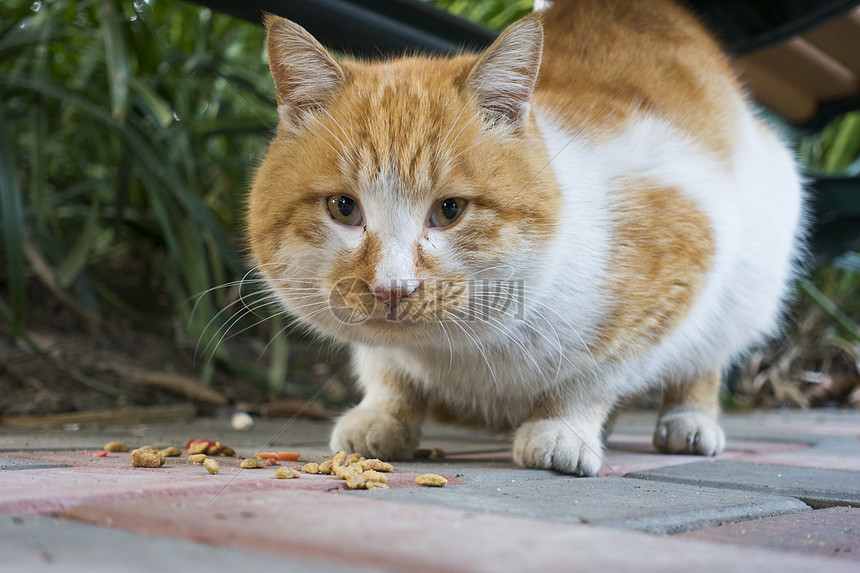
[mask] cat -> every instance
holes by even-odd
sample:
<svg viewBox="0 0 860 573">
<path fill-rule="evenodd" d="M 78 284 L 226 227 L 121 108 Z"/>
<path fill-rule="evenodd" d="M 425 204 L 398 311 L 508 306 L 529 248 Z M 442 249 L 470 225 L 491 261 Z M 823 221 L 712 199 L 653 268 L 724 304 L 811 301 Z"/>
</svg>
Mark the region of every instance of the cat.
<svg viewBox="0 0 860 573">
<path fill-rule="evenodd" d="M 695 18 L 669 0 L 567 0 L 513 23 L 483 53 L 438 57 L 414 55 L 370 63 L 334 58 L 303 27 L 279 17 L 266 17 L 268 58 L 276 89 L 279 127 L 254 178 L 248 201 L 248 242 L 256 268 L 287 312 L 312 331 L 350 345 L 362 401 L 336 421 L 329 447 L 387 459 L 408 458 L 419 443 L 422 421 L 429 415 L 444 421 L 512 432 L 512 457 L 520 465 L 582 476 L 595 476 L 602 464 L 602 427 L 620 398 L 654 388 L 664 391 L 653 442 L 663 452 L 717 455 L 726 444 L 718 419 L 721 373 L 739 356 L 778 331 L 802 252 L 805 217 L 802 184 L 790 151 L 754 114 L 724 53 Z"/>
</svg>

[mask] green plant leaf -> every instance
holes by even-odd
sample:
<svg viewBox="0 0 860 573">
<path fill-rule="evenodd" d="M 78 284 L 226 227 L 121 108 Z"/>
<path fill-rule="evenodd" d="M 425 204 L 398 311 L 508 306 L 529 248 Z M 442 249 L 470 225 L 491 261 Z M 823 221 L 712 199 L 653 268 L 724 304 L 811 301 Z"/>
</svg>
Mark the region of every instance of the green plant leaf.
<svg viewBox="0 0 860 573">
<path fill-rule="evenodd" d="M 2 237 L 8 277 L 11 303 L 10 316 L 11 324 L 16 335 L 20 335 L 25 302 L 25 277 L 23 248 L 24 234 L 24 219 L 21 190 L 13 158 L 13 146 L 10 140 L 12 134 L 7 126 L 2 107 L 0 110 L 0 221 L 2 221 Z"/>
<path fill-rule="evenodd" d="M 89 262 L 89 257 L 93 244 L 97 242 L 98 237 L 99 203 L 96 196 L 92 204 L 83 228 L 62 262 L 57 268 L 55 274 L 58 285 L 64 289 L 72 285 Z"/>
<path fill-rule="evenodd" d="M 125 119 L 128 112 L 129 100 L 129 67 L 122 32 L 120 28 L 120 19 L 121 13 L 115 3 L 109 0 L 103 0 L 101 4 L 101 13 L 102 32 L 104 36 L 105 53 L 112 107 L 111 114 L 122 123 Z"/>
<path fill-rule="evenodd" d="M 141 97 L 145 105 L 161 128 L 165 129 L 174 121 L 173 116 L 173 112 L 170 105 L 137 76 L 132 76 L 129 80 L 130 87 Z"/>
<path fill-rule="evenodd" d="M 810 281 L 802 281 L 800 287 L 802 292 L 811 300 L 835 320 L 836 324 L 856 341 L 860 341 L 860 326 L 856 323 L 829 298 Z"/>
</svg>

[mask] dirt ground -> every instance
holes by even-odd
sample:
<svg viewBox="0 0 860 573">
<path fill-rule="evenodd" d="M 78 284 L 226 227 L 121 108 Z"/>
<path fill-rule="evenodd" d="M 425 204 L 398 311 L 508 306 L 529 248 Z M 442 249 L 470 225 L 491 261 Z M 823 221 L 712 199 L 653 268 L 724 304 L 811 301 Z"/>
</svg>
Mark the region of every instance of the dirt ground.
<svg viewBox="0 0 860 573">
<path fill-rule="evenodd" d="M 203 357 L 197 355 L 196 341 L 177 342 L 169 321 L 155 317 L 151 329 L 144 329 L 117 316 L 104 316 L 96 322 L 84 321 L 78 313 L 48 296 L 40 306 L 30 303 L 25 319 L 24 336 L 15 337 L 9 327 L 0 324 L 0 417 L 3 421 L 46 418 L 54 414 L 111 410 L 122 412 L 130 407 L 147 409 L 157 416 L 159 412 L 184 412 L 171 407 L 192 404 L 196 414 L 225 415 L 237 410 L 270 416 L 289 416 L 298 412 L 311 417 L 325 417 L 354 400 L 345 353 L 322 348 L 300 338 L 290 341 L 290 367 L 285 385 L 276 389 L 266 387 L 258 373 L 264 373 L 267 358 L 265 341 L 252 338 L 232 345 L 231 351 L 236 360 L 233 368 L 217 361 L 212 368 Z M 236 364 L 255 370 L 256 375 L 243 375 Z M 28 301 L 39 300 L 39 296 L 28 296 Z"/>
</svg>

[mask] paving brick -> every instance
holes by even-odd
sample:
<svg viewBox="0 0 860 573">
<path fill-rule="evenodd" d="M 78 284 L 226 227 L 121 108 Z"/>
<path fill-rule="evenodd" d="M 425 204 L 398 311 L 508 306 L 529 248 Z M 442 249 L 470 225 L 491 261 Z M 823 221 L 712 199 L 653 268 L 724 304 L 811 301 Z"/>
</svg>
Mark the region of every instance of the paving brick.
<svg viewBox="0 0 860 573">
<path fill-rule="evenodd" d="M 854 565 L 836 560 L 826 560 L 663 537 L 584 526 L 419 505 L 395 503 L 381 497 L 359 496 L 349 492 L 330 494 L 312 491 L 283 490 L 223 494 L 212 500 L 210 496 L 166 496 L 144 501 L 114 501 L 70 508 L 61 515 L 81 522 L 205 543 L 221 547 L 288 556 L 302 560 L 322 560 L 380 570 L 427 572 L 569 571 L 574 569 L 605 572 L 648 571 L 723 572 L 727 570 L 770 571 L 856 571 Z"/>
<path fill-rule="evenodd" d="M 854 472 L 719 461 L 688 464 L 632 473 L 628 477 L 723 488 L 738 489 L 793 496 L 816 508 L 837 505 L 860 505 L 860 475 Z"/>
<path fill-rule="evenodd" d="M 582 523 L 661 534 L 682 532 L 718 524 L 809 510 L 807 505 L 791 497 L 616 477 L 596 478 L 576 478 L 543 471 L 516 469 L 487 472 L 473 466 L 459 465 L 452 461 L 439 467 L 446 472 L 457 476 L 467 485 L 432 489 L 422 488 L 396 491 L 360 492 L 355 494 L 392 501 L 439 506 L 538 519 L 570 524 Z M 414 471 L 415 465 L 401 464 L 404 468 Z"/>
<path fill-rule="evenodd" d="M 597 476 L 620 476 L 630 473 L 670 466 L 699 462 L 704 459 L 699 455 L 673 455 L 663 454 L 655 450 L 652 444 L 650 435 L 614 434 L 607 442 L 603 457 L 604 463 Z M 735 440 L 728 443 L 724 452 L 720 456 L 712 459 L 739 461 L 764 460 L 775 459 L 774 463 L 779 463 L 786 459 L 794 459 L 796 453 L 808 451 L 811 444 L 800 442 L 783 442 L 744 440 Z M 512 453 L 509 446 L 489 451 L 460 451 L 446 456 L 446 460 L 478 461 L 500 467 L 514 467 Z M 845 458 L 836 457 L 830 458 L 807 459 L 805 466 L 803 460 L 795 462 L 802 467 L 819 467 L 811 464 L 829 462 L 836 469 L 842 469 L 847 463 Z M 429 459 L 429 463 L 439 462 L 439 459 Z"/>
<path fill-rule="evenodd" d="M 280 571 L 316 570 L 324 565 L 326 571 L 342 572 L 362 570 L 333 564 L 298 560 L 288 557 L 221 548 L 203 544 L 88 525 L 71 521 L 31 515 L 13 516 L 0 516 L 0 569 L 7 571 L 55 571 L 59 569 L 67 571 L 139 571 L 148 573 L 154 571 L 248 571 L 254 569 Z"/>
<path fill-rule="evenodd" d="M 152 498 L 166 493 L 215 495 L 221 492 L 278 489 L 333 491 L 347 488 L 344 482 L 331 476 L 303 474 L 300 479 L 280 480 L 274 477 L 275 468 L 239 470 L 235 458 L 221 458 L 222 469 L 218 475 L 212 475 L 200 465 L 189 464 L 185 458 L 169 458 L 162 468 L 131 468 L 128 454 L 110 454 L 104 458 L 93 458 L 79 452 L 28 453 L 30 455 L 70 461 L 69 467 L 47 469 L 0 472 L 0 513 L 29 513 L 50 514 L 72 506 L 109 499 Z M 389 486 L 395 489 L 400 487 L 415 488 L 416 473 L 398 471 L 389 475 Z M 281 464 L 298 469 L 302 463 Z M 452 483 L 457 483 L 455 476 L 450 476 Z"/>
<path fill-rule="evenodd" d="M 8 457 L 0 456 L 0 471 L 26 470 L 55 468 L 60 467 L 65 467 L 67 464 L 40 461 L 31 459 L 24 459 L 16 457 Z"/>
<path fill-rule="evenodd" d="M 840 558 L 860 562 L 860 509 L 844 507 L 836 507 L 780 516 L 742 523 L 734 523 L 683 534 L 679 537 L 755 547 L 776 549 L 795 553 L 810 554 Z"/>
<path fill-rule="evenodd" d="M 604 464 L 598 474 L 600 476 L 612 475 L 617 476 L 664 467 L 701 462 L 703 456 L 691 455 L 663 454 L 655 450 L 652 444 L 650 435 L 615 434 L 607 442 L 607 448 L 604 454 Z M 809 450 L 810 444 L 802 442 L 779 442 L 755 440 L 731 440 L 726 445 L 725 451 L 715 458 L 708 458 L 708 461 L 717 460 L 744 460 L 765 459 L 772 455 L 780 459 L 793 456 L 795 453 Z"/>
</svg>

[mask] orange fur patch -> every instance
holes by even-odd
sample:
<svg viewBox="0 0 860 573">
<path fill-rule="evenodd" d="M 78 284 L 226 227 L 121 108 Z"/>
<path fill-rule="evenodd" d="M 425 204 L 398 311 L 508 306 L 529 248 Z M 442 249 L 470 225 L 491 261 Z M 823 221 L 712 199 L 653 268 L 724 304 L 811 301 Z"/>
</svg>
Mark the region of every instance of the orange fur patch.
<svg viewBox="0 0 860 573">
<path fill-rule="evenodd" d="M 592 134 L 614 133 L 641 112 L 652 113 L 669 123 L 720 158 L 727 158 L 733 140 L 734 118 L 743 104 L 740 90 L 724 54 L 703 27 L 688 13 L 667 0 L 632 1 L 618 0 L 559 0 L 542 16 L 545 32 L 545 46 L 539 81 L 534 98 L 536 105 L 549 111 L 572 131 L 583 129 Z"/>
<path fill-rule="evenodd" d="M 615 219 L 609 273 L 609 298 L 612 306 L 593 350 L 607 359 L 617 359 L 636 354 L 666 337 L 687 314 L 706 281 L 706 275 L 712 264 L 714 245 L 709 219 L 695 204 L 676 189 L 657 185 L 642 177 L 625 182 L 613 204 Z"/>
</svg>

